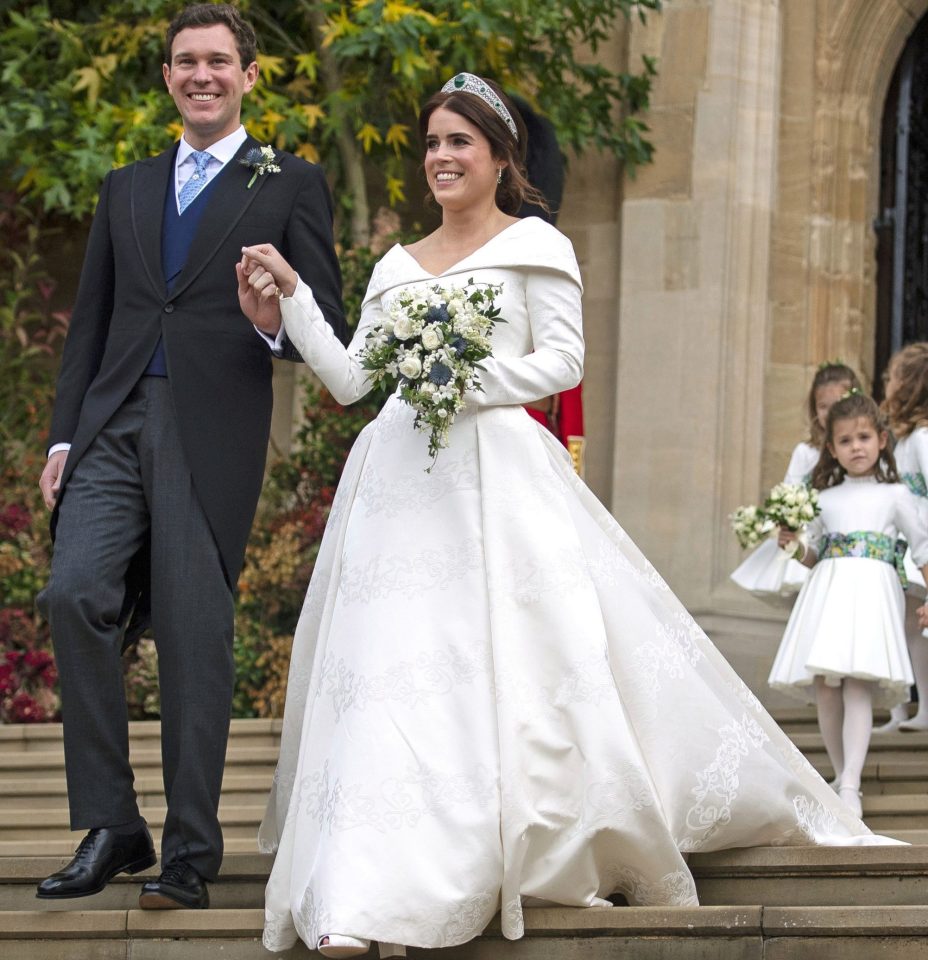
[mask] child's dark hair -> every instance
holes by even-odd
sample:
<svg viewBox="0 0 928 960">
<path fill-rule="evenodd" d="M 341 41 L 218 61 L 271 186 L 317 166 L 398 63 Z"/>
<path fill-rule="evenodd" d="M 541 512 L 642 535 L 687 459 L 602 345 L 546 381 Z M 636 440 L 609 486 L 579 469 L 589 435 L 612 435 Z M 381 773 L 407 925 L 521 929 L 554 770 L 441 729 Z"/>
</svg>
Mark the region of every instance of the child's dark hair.
<svg viewBox="0 0 928 960">
<path fill-rule="evenodd" d="M 928 426 L 928 342 L 918 342 L 905 346 L 891 357 L 887 370 L 892 372 L 895 385 L 892 396 L 887 395 L 883 405 L 896 438 L 905 437 L 921 426 Z"/>
<path fill-rule="evenodd" d="M 811 385 L 807 400 L 807 411 L 809 423 L 809 443 L 821 450 L 825 441 L 825 432 L 818 421 L 816 407 L 816 393 L 819 388 L 831 384 L 846 384 L 847 391 L 862 390 L 861 384 L 854 370 L 842 362 L 836 360 L 820 364 Z"/>
<path fill-rule="evenodd" d="M 900 482 L 894 457 L 886 418 L 879 406 L 871 397 L 859 392 L 852 392 L 833 405 L 829 411 L 826 424 L 824 441 L 819 460 L 813 471 L 811 483 L 813 488 L 821 490 L 841 484 L 845 478 L 846 472 L 829 448 L 833 443 L 835 425 L 838 421 L 861 418 L 868 418 L 878 434 L 887 433 L 887 443 L 879 455 L 874 474 L 877 481 L 891 483 Z"/>
</svg>

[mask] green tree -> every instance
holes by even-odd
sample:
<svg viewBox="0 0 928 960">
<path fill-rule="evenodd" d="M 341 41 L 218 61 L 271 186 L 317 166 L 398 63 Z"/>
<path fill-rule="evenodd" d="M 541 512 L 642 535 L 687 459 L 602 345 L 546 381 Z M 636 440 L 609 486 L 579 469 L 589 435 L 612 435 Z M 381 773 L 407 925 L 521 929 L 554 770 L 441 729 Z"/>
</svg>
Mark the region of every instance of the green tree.
<svg viewBox="0 0 928 960">
<path fill-rule="evenodd" d="M 615 72 L 595 59 L 618 18 L 643 17 L 660 6 L 660 0 L 436 0 L 420 3 L 403 0 L 241 0 L 239 5 L 259 30 L 261 84 L 245 103 L 245 123 L 257 138 L 324 164 L 347 218 L 349 244 L 364 245 L 369 236 L 372 189 L 395 205 L 406 200 L 406 171 L 419 154 L 413 124 L 419 104 L 442 82 L 461 69 L 497 78 L 507 90 L 519 93 L 552 120 L 565 147 L 577 150 L 592 146 L 614 152 L 630 171 L 652 157 L 640 112 L 646 108 L 655 63 L 645 57 L 638 72 Z M 15 2 L 0 28 L 0 74 L 7 94 L 0 102 L 0 173 L 28 202 L 41 204 L 42 210 L 82 218 L 92 211 L 101 177 L 112 167 L 161 151 L 180 132 L 173 106 L 164 93 L 160 72 L 164 26 L 180 5 L 176 0 Z"/>
</svg>

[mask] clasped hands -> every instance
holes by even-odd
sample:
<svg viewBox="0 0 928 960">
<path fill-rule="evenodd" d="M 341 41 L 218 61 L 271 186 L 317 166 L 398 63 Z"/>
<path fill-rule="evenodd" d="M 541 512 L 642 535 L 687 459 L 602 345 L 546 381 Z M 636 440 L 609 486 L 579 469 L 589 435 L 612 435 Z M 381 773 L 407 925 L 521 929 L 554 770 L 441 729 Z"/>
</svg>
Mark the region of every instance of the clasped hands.
<svg viewBox="0 0 928 960">
<path fill-rule="evenodd" d="M 272 244 L 261 244 L 242 248 L 242 259 L 236 266 L 239 302 L 243 313 L 258 330 L 275 338 L 280 330 L 281 318 L 278 301 L 281 296 L 292 296 L 298 281 L 298 275 Z"/>
</svg>

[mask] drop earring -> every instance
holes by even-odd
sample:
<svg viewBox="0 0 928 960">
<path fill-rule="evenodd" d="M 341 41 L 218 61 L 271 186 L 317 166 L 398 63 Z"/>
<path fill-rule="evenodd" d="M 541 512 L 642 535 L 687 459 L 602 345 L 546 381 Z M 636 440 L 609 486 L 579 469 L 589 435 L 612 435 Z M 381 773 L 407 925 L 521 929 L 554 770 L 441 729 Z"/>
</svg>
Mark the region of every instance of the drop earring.
<svg viewBox="0 0 928 960">
<path fill-rule="evenodd" d="M 498 168 L 497 185 L 500 185 L 502 181 L 503 169 L 504 168 Z"/>
</svg>

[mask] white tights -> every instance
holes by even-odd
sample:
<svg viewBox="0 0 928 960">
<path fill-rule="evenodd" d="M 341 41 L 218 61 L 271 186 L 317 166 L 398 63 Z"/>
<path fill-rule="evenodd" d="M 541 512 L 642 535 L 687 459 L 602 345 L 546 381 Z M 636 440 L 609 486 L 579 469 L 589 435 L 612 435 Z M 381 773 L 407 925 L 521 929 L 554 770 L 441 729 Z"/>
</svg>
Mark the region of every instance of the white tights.
<svg viewBox="0 0 928 960">
<path fill-rule="evenodd" d="M 907 707 L 904 703 L 891 709 L 891 720 L 898 722 L 906 721 L 918 726 L 928 728 L 928 639 L 923 635 L 914 610 L 924 602 L 907 591 L 905 626 L 907 645 L 919 698 L 917 713 L 910 720 Z"/>
<path fill-rule="evenodd" d="M 815 676 L 816 701 L 819 724 L 828 754 L 840 786 L 859 789 L 862 772 L 869 746 L 872 729 L 872 682 L 845 677 L 839 686 L 827 686 L 822 676 Z"/>
</svg>

